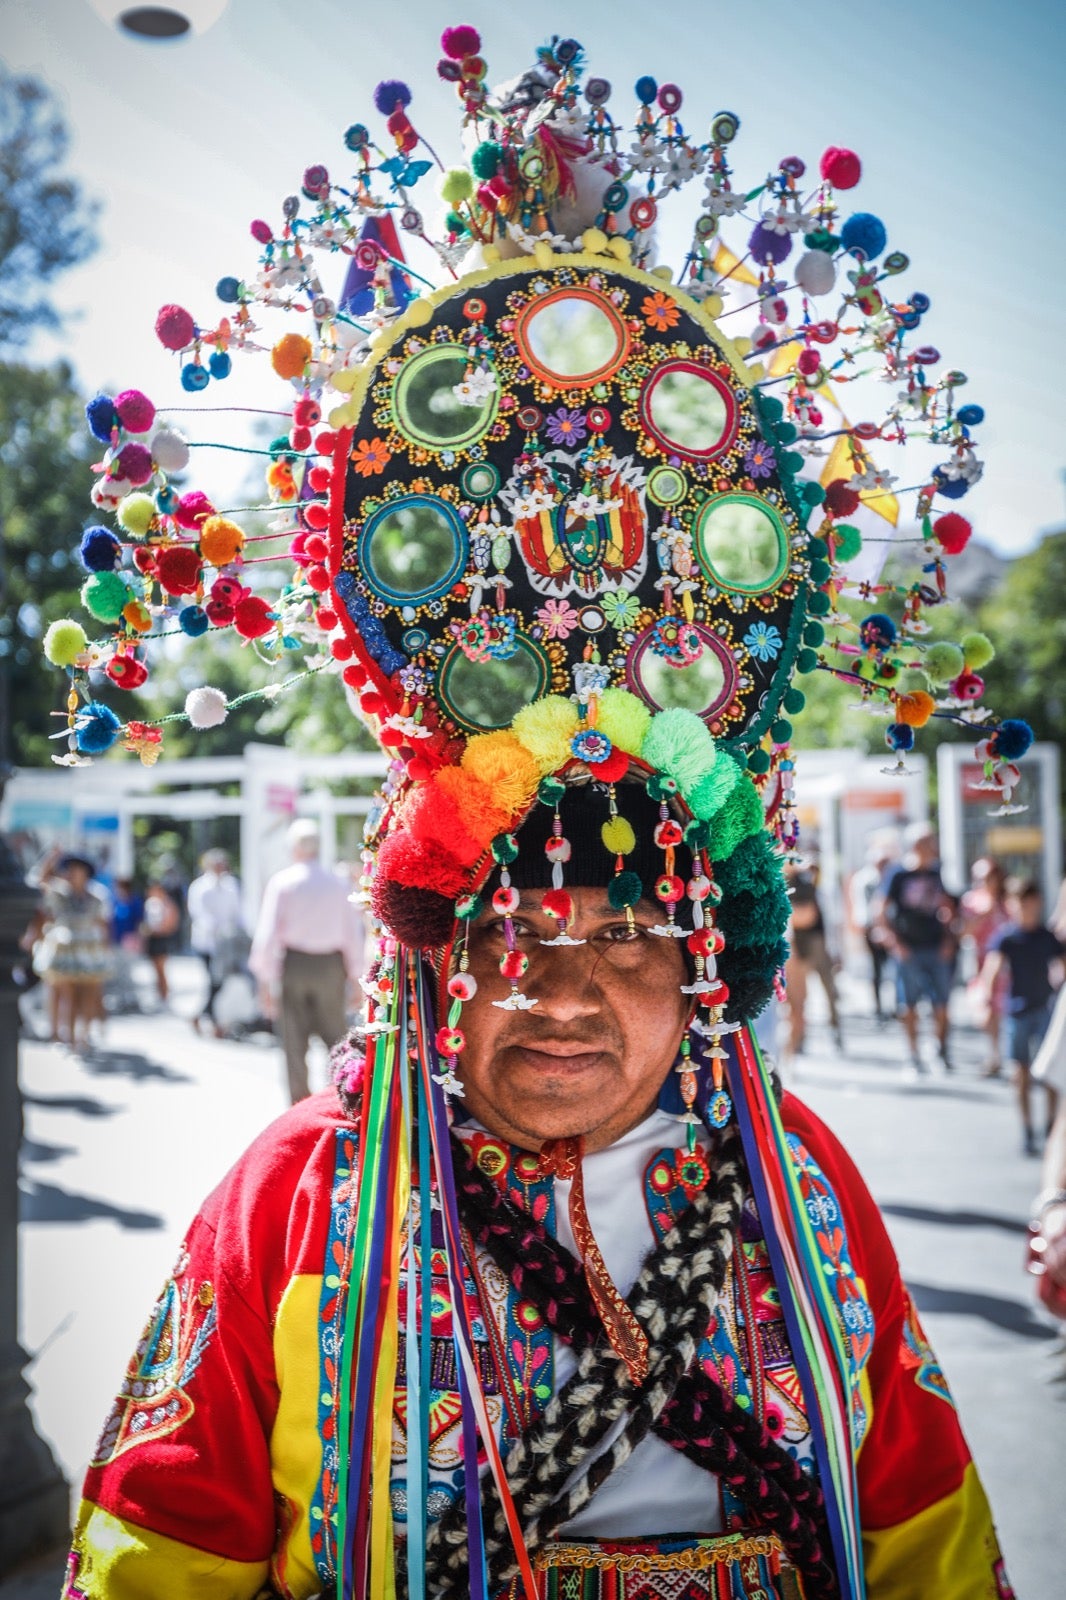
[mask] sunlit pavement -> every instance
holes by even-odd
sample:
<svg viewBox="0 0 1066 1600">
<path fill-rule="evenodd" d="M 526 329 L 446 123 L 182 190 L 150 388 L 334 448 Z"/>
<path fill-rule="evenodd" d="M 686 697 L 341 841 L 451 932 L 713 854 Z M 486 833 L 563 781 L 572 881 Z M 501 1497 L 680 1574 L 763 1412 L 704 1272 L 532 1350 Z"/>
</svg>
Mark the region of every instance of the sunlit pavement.
<svg viewBox="0 0 1066 1600">
<path fill-rule="evenodd" d="M 26 1098 L 26 1140 L 23 1153 L 22 1330 L 38 1425 L 76 1486 L 134 1343 L 196 1206 L 255 1134 L 285 1107 L 280 1051 L 262 1036 L 242 1044 L 198 1037 L 190 1024 L 203 980 L 193 961 L 172 962 L 175 990 L 168 1013 L 114 1017 L 99 1048 L 82 1059 L 47 1043 L 24 1042 L 21 1075 Z M 1066 1358 L 1052 1328 L 1034 1311 L 1023 1268 L 1026 1223 L 1040 1165 L 1021 1156 L 1017 1118 L 1007 1084 L 980 1078 L 985 1041 L 967 1026 L 956 1030 L 952 1075 L 935 1068 L 915 1084 L 903 1079 L 904 1048 L 898 1024 L 877 1025 L 857 1013 L 870 1002 L 865 987 L 844 981 L 844 1052 L 835 1050 L 814 998 L 806 1052 L 785 1068 L 786 1081 L 842 1135 L 880 1201 L 929 1332 L 952 1382 L 970 1441 L 990 1493 L 1019 1600 L 1047 1600 L 1061 1592 L 1061 1487 L 1066 1451 Z M 34 1579 L 23 1575 L 0 1585 L 2 1600 L 31 1600 L 58 1592 L 55 1563 Z M 325 1081 L 322 1055 L 312 1063 L 312 1083 Z M 955 996 L 960 1021 L 965 1021 L 965 999 Z"/>
</svg>

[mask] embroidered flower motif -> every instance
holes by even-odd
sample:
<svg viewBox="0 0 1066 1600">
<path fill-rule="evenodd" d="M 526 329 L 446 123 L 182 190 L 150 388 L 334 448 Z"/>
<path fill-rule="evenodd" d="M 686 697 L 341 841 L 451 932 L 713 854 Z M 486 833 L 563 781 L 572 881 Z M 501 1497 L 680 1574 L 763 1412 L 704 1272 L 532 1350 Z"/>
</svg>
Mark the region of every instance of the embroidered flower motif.
<svg viewBox="0 0 1066 1600">
<path fill-rule="evenodd" d="M 571 741 L 571 749 L 575 757 L 587 763 L 598 763 L 608 759 L 613 748 L 609 739 L 599 729 L 589 728 L 576 733 Z"/>
<path fill-rule="evenodd" d="M 546 431 L 551 442 L 556 445 L 575 444 L 585 439 L 587 432 L 586 417 L 579 411 L 563 406 L 546 418 Z"/>
<path fill-rule="evenodd" d="M 536 612 L 537 619 L 543 624 L 549 639 L 566 639 L 578 624 L 580 614 L 565 600 L 548 599 Z"/>
<path fill-rule="evenodd" d="M 760 440 L 753 443 L 748 449 L 745 456 L 745 465 L 751 476 L 755 478 L 769 478 L 776 465 L 776 457 L 772 447 L 768 444 Z"/>
<path fill-rule="evenodd" d="M 657 291 L 652 295 L 646 296 L 642 303 L 642 314 L 648 325 L 657 331 L 664 332 L 675 326 L 680 321 L 680 308 L 662 291 Z"/>
<path fill-rule="evenodd" d="M 768 662 L 776 659 L 782 647 L 782 636 L 776 626 L 758 621 L 750 626 L 742 641 L 751 656 L 762 662 Z"/>
<path fill-rule="evenodd" d="M 452 393 L 461 404 L 479 409 L 497 389 L 496 378 L 491 371 L 483 367 L 477 367 L 468 372 L 461 382 L 453 386 Z"/>
<path fill-rule="evenodd" d="M 390 452 L 385 442 L 376 436 L 372 441 L 362 440 L 357 445 L 352 457 L 352 462 L 356 472 L 362 476 L 367 477 L 383 472 L 390 459 Z"/>
<path fill-rule="evenodd" d="M 600 597 L 601 607 L 609 623 L 617 629 L 621 629 L 634 623 L 639 615 L 640 605 L 638 598 L 624 589 L 606 590 Z"/>
</svg>

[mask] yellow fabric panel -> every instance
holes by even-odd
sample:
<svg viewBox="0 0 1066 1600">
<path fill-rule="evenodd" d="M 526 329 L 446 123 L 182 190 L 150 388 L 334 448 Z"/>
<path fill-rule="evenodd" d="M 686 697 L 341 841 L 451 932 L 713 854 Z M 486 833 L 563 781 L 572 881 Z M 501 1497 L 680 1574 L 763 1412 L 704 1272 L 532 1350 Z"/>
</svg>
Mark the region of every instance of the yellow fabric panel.
<svg viewBox="0 0 1066 1600">
<path fill-rule="evenodd" d="M 284 1582 L 295 1595 L 318 1595 L 322 1584 L 316 1573 L 311 1546 L 310 1510 L 322 1463 L 318 1416 L 320 1377 L 318 1327 L 322 1275 L 296 1275 L 290 1280 L 279 1306 L 274 1329 L 275 1366 L 280 1397 L 270 1444 L 271 1469 L 275 1491 L 284 1496 L 288 1506 L 288 1535 L 281 1560 Z"/>
<path fill-rule="evenodd" d="M 997 1600 L 1001 1592 L 993 1569 L 1000 1556 L 987 1499 L 972 1462 L 967 1468 L 961 1487 L 905 1522 L 880 1530 L 864 1530 L 863 1539 L 868 1600 L 956 1600 Z"/>
<path fill-rule="evenodd" d="M 268 1563 L 241 1563 L 192 1547 L 118 1517 L 83 1500 L 75 1528 L 73 1548 L 80 1560 L 72 1588 L 90 1600 L 211 1600 L 253 1600 L 268 1579 Z"/>
</svg>

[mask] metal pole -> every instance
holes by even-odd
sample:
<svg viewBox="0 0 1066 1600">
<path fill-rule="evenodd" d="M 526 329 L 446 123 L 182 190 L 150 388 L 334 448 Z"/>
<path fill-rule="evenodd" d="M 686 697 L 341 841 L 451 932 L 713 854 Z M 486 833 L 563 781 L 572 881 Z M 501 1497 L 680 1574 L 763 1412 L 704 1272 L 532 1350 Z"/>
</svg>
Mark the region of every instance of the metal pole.
<svg viewBox="0 0 1066 1600">
<path fill-rule="evenodd" d="M 0 1579 L 28 1558 L 66 1543 L 69 1533 L 69 1487 L 47 1443 L 38 1435 L 28 1402 L 30 1389 L 23 1374 L 28 1358 L 18 1342 L 18 1225 L 19 1219 L 18 1166 L 22 1127 L 22 1107 L 18 1076 L 18 1013 L 14 969 L 19 957 L 18 943 L 35 910 L 39 895 L 25 883 L 13 854 L 0 835 Z M 7 773 L 0 770 L 0 796 Z"/>
</svg>

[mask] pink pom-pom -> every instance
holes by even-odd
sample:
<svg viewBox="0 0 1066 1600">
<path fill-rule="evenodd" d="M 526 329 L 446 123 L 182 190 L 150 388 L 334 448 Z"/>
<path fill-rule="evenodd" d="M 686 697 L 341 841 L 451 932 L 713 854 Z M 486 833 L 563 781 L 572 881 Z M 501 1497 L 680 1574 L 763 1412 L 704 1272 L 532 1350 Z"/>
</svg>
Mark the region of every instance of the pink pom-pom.
<svg viewBox="0 0 1066 1600">
<path fill-rule="evenodd" d="M 959 553 L 966 545 L 972 535 L 972 527 L 969 521 L 958 513 L 948 512 L 938 517 L 932 524 L 932 530 L 945 552 L 951 555 Z"/>
<path fill-rule="evenodd" d="M 830 145 L 822 155 L 820 163 L 820 172 L 823 179 L 838 189 L 849 189 L 857 185 L 861 177 L 862 168 L 860 158 L 853 150 Z"/>
<path fill-rule="evenodd" d="M 136 487 L 146 484 L 153 476 L 153 465 L 151 451 L 144 445 L 132 442 L 125 445 L 114 459 L 114 464 L 120 475 Z"/>
<path fill-rule="evenodd" d="M 202 522 L 208 517 L 215 514 L 215 508 L 202 491 L 190 491 L 180 497 L 174 516 L 179 526 L 199 533 Z"/>
<path fill-rule="evenodd" d="M 268 223 L 260 219 L 255 219 L 250 225 L 250 231 L 253 238 L 262 245 L 266 245 L 272 242 L 273 238 L 272 229 Z"/>
<path fill-rule="evenodd" d="M 195 336 L 195 322 L 190 313 L 176 304 L 163 305 L 157 315 L 155 326 L 156 333 L 164 347 L 173 351 L 180 351 L 192 343 Z"/>
<path fill-rule="evenodd" d="M 137 434 L 148 432 L 152 425 L 156 414 L 154 404 L 140 391 L 132 389 L 121 393 L 114 399 L 114 408 L 124 429 L 129 432 Z"/>
<path fill-rule="evenodd" d="M 477 29 L 470 25 L 458 25 L 444 29 L 441 38 L 441 47 L 444 54 L 451 59 L 459 61 L 477 54 L 481 46 L 481 39 Z"/>
</svg>

